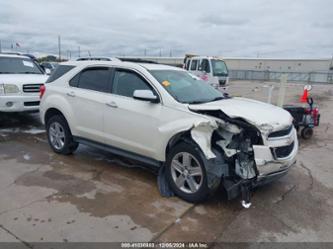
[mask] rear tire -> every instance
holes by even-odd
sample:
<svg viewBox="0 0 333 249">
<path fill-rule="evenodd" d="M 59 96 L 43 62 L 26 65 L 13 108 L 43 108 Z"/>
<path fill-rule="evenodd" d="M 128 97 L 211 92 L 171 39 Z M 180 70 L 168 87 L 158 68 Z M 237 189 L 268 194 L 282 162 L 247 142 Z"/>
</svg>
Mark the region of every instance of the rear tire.
<svg viewBox="0 0 333 249">
<path fill-rule="evenodd" d="M 301 134 L 302 138 L 308 140 L 306 139 L 310 139 L 313 135 L 313 128 L 309 127 L 306 127 L 301 130 Z"/>
<path fill-rule="evenodd" d="M 78 147 L 80 145 L 76 142 L 74 142 L 70 129 L 66 120 L 62 115 L 57 115 L 53 116 L 47 121 L 46 126 L 48 140 L 49 144 L 55 153 L 66 155 L 72 154 Z"/>
<path fill-rule="evenodd" d="M 204 201 L 210 194 L 210 191 L 207 184 L 207 180 L 206 171 L 202 157 L 203 155 L 199 148 L 194 144 L 181 142 L 171 149 L 167 156 L 166 165 L 166 176 L 171 188 L 175 194 L 186 201 L 195 203 Z"/>
</svg>

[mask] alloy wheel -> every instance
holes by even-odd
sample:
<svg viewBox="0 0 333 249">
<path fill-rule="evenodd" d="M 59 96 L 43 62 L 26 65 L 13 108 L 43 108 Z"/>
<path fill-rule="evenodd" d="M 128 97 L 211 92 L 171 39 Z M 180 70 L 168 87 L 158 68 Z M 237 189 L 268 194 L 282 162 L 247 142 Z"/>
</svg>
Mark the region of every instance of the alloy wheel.
<svg viewBox="0 0 333 249">
<path fill-rule="evenodd" d="M 63 127 L 60 123 L 56 122 L 54 122 L 50 125 L 49 130 L 49 135 L 50 141 L 52 145 L 55 149 L 60 150 L 64 147 L 65 143 L 65 132 Z"/>
<path fill-rule="evenodd" d="M 194 156 L 189 153 L 185 152 L 180 152 L 174 156 L 171 162 L 171 175 L 174 182 L 177 187 L 181 190 L 186 193 L 192 194 L 198 191 L 202 184 L 203 180 L 203 174 L 202 169 L 198 160 Z"/>
</svg>

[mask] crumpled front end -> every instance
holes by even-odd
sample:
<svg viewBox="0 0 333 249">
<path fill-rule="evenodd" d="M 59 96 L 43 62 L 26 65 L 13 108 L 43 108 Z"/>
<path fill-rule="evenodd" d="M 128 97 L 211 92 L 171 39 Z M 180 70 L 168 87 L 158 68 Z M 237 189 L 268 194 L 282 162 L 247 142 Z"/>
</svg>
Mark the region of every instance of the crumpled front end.
<svg viewBox="0 0 333 249">
<path fill-rule="evenodd" d="M 202 150 L 206 157 L 207 163 L 210 167 L 207 171 L 217 172 L 216 177 L 220 174 L 220 178 L 227 190 L 229 199 L 233 198 L 242 193 L 245 185 L 247 190 L 253 187 L 270 182 L 287 173 L 291 165 L 295 164 L 298 147 L 297 133 L 292 124 L 286 124 L 282 127 L 271 129 L 265 129 L 259 126 L 256 126 L 240 118 L 230 118 L 222 112 L 217 110 L 200 110 L 199 113 L 213 117 L 217 125 L 209 126 L 207 125 L 194 127 L 191 131 L 192 138 L 195 140 Z M 223 164 L 212 166 L 217 154 L 221 163 L 220 157 L 223 156 Z M 223 171 L 218 167 L 224 167 Z"/>
</svg>

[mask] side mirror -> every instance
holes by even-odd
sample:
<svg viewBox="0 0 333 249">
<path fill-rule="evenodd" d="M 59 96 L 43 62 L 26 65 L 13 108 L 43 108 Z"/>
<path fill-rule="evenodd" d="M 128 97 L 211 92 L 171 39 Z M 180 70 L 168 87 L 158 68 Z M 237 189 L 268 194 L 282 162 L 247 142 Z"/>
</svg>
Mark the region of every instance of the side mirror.
<svg viewBox="0 0 333 249">
<path fill-rule="evenodd" d="M 49 75 L 51 74 L 51 70 L 49 68 L 45 68 L 45 72 L 48 76 Z"/>
<path fill-rule="evenodd" d="M 159 103 L 159 98 L 153 94 L 154 93 L 150 90 L 135 90 L 133 94 L 133 98 L 139 100 L 145 101 L 149 101 L 153 103 Z"/>
</svg>

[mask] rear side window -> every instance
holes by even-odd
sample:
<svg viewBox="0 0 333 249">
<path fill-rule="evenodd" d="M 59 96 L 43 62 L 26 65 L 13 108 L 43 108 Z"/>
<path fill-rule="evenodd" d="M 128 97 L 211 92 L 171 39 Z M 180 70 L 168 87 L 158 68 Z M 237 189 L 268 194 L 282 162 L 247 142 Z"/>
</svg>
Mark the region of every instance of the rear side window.
<svg viewBox="0 0 333 249">
<path fill-rule="evenodd" d="M 197 69 L 198 60 L 192 60 L 191 66 L 191 70 L 194 71 Z"/>
<path fill-rule="evenodd" d="M 112 91 L 113 94 L 115 94 L 128 97 L 133 97 L 133 94 L 135 90 L 152 90 L 148 83 L 140 76 L 136 73 L 131 71 L 123 70 L 116 70 L 113 82 Z"/>
<path fill-rule="evenodd" d="M 86 69 L 72 79 L 70 83 L 71 86 L 76 86 L 79 88 L 97 91 L 102 92 L 109 92 L 110 87 L 110 81 L 109 83 L 110 76 L 110 72 L 111 72 L 108 67 L 95 67 L 97 68 L 92 68 Z"/>
<path fill-rule="evenodd" d="M 68 72 L 76 66 L 64 65 L 58 65 L 51 75 L 49 77 L 46 82 L 46 83 L 50 83 L 56 80 Z"/>
</svg>

